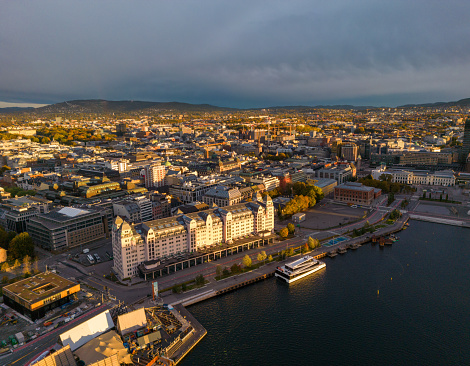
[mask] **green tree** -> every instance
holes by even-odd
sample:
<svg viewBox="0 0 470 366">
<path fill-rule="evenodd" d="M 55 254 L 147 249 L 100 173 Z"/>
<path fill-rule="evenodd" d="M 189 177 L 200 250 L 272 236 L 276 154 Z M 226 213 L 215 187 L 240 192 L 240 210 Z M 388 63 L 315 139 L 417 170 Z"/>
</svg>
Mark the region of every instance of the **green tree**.
<svg viewBox="0 0 470 366">
<path fill-rule="evenodd" d="M 33 242 L 31 238 L 27 232 L 23 232 L 15 236 L 10 243 L 9 248 L 9 253 L 13 258 L 17 259 L 21 259 L 26 256 L 33 257 L 34 255 L 34 246 Z"/>
<path fill-rule="evenodd" d="M 221 265 L 217 265 L 216 270 L 216 274 L 219 278 L 222 274 L 223 270 Z"/>
<path fill-rule="evenodd" d="M 230 274 L 230 270 L 226 267 L 225 267 L 222 273 L 224 276 L 228 276 Z"/>
<path fill-rule="evenodd" d="M 248 268 L 251 267 L 252 263 L 252 262 L 251 258 L 247 255 L 244 256 L 242 261 L 244 266 Z"/>
<path fill-rule="evenodd" d="M 0 228 L 0 247 L 4 249 L 8 250 L 9 245 L 9 241 L 8 234 L 1 226 Z"/>
<path fill-rule="evenodd" d="M 203 285 L 205 284 L 205 280 L 203 275 L 201 274 L 197 276 L 196 275 L 195 281 L 196 285 Z"/>
<path fill-rule="evenodd" d="M 241 266 L 235 263 L 230 267 L 231 272 L 234 274 L 240 273 L 241 271 Z"/>
<path fill-rule="evenodd" d="M 281 228 L 279 235 L 283 238 L 287 238 L 287 237 L 289 234 L 288 228 L 286 227 L 282 229 Z"/>
<path fill-rule="evenodd" d="M 294 234 L 295 232 L 295 227 L 293 223 L 288 223 L 287 227 L 289 234 Z"/>
</svg>

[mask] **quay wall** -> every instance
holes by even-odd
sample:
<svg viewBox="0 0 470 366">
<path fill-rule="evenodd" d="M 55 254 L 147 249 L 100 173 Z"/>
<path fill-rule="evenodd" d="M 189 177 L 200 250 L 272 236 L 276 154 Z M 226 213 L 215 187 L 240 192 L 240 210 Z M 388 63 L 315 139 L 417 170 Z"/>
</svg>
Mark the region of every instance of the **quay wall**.
<svg viewBox="0 0 470 366">
<path fill-rule="evenodd" d="M 437 217 L 421 215 L 413 214 L 409 214 L 410 218 L 416 220 L 430 222 L 443 224 L 455 226 L 466 227 L 470 227 L 470 223 L 465 221 L 450 219 L 441 218 Z"/>
</svg>

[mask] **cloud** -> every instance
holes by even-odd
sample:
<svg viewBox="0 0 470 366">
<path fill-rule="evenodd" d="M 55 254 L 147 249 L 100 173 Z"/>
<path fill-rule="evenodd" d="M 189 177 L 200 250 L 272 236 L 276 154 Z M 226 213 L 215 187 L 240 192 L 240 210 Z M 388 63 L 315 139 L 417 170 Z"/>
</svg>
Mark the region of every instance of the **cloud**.
<svg viewBox="0 0 470 366">
<path fill-rule="evenodd" d="M 468 46 L 470 4 L 460 1 L 440 2 L 429 0 L 381 2 L 369 0 L 303 1 L 171 1 L 90 1 L 70 2 L 38 0 L 34 2 L 18 1 L 3 4 L 0 19 L 0 100 L 46 103 L 78 98 L 133 99 L 164 101 L 172 100 L 246 107 L 271 105 L 337 103 L 352 101 L 388 104 L 433 101 L 424 99 L 429 97 L 446 100 L 468 97 L 470 50 Z"/>
</svg>

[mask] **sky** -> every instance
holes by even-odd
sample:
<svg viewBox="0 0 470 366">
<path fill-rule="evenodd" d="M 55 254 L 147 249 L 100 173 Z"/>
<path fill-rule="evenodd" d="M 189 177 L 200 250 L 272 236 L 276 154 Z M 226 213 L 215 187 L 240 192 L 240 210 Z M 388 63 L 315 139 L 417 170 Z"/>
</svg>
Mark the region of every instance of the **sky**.
<svg viewBox="0 0 470 366">
<path fill-rule="evenodd" d="M 29 1 L 2 1 L 0 15 L 0 101 L 11 103 L 31 103 L 46 104 L 78 99 L 135 100 L 167 102 L 172 101 L 244 108 L 296 105 L 327 105 L 342 104 L 386 106 L 456 100 L 470 97 L 470 1 L 458 0 L 265 0 L 186 0 L 131 0 Z"/>
</svg>

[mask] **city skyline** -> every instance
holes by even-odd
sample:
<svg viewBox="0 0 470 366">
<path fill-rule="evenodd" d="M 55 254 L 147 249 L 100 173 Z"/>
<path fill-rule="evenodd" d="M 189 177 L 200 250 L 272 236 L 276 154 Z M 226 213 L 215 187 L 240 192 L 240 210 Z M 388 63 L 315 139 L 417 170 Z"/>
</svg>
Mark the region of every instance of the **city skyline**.
<svg viewBox="0 0 470 366">
<path fill-rule="evenodd" d="M 229 3 L 206 1 L 196 3 L 99 2 L 86 1 L 72 4 L 55 1 L 22 2 L 6 3 L 0 17 L 1 71 L 0 100 L 4 102 L 49 104 L 76 99 L 174 101 L 199 104 L 204 103 L 226 107 L 249 108 L 294 105 L 331 105 L 344 104 L 394 107 L 398 105 L 458 100 L 468 96 L 470 52 L 460 41 L 470 36 L 470 27 L 465 20 L 470 11 L 470 5 L 455 1 L 448 3 L 416 1 L 412 3 L 401 1 L 385 4 L 362 0 L 352 3 L 345 1 L 317 5 L 306 1 L 266 3 L 262 1 Z"/>
</svg>

